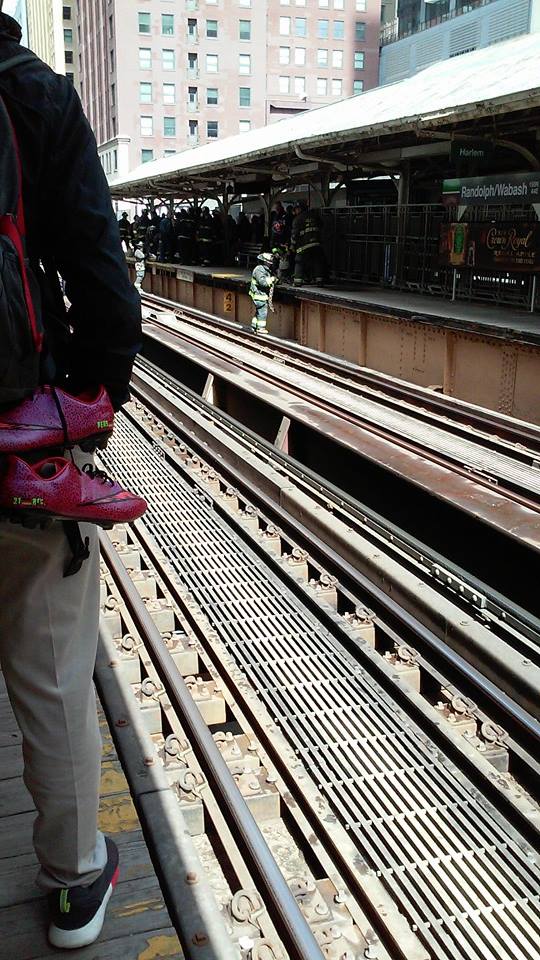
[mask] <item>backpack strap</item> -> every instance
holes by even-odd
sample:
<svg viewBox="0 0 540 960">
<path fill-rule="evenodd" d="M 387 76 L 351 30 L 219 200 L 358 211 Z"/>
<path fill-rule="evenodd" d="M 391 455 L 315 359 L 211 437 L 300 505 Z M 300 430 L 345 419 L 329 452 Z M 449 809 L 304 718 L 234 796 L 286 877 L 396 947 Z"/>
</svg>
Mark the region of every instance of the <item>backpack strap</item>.
<svg viewBox="0 0 540 960">
<path fill-rule="evenodd" d="M 29 51 L 25 51 L 1 62 L 0 63 L 0 74 L 8 71 L 13 67 L 26 62 L 34 61 L 39 58 Z"/>
<path fill-rule="evenodd" d="M 2 188 L 7 191 L 5 196 L 0 189 L 0 232 L 9 238 L 16 249 L 19 261 L 26 303 L 36 351 L 41 352 L 43 335 L 39 329 L 35 308 L 30 289 L 26 268 L 26 255 L 25 244 L 26 232 L 22 192 L 22 168 L 18 141 L 11 117 L 0 94 L 0 126 L 5 128 L 7 135 L 0 144 L 0 165 L 4 174 Z M 0 74 L 22 63 L 38 59 L 31 53 L 27 51 L 0 63 Z"/>
</svg>

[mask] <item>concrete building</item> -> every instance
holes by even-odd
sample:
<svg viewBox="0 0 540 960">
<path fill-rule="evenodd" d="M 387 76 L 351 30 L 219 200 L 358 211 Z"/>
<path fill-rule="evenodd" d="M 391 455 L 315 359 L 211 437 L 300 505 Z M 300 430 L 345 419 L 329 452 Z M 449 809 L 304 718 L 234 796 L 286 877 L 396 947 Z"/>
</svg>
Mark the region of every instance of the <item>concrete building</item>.
<svg viewBox="0 0 540 960">
<path fill-rule="evenodd" d="M 381 0 L 175 0 L 78 0 L 81 88 L 83 103 L 97 137 L 104 168 L 108 174 L 124 173 L 143 162 L 219 138 L 248 130 L 313 107 L 356 94 L 377 85 Z"/>
<path fill-rule="evenodd" d="M 412 75 L 437 61 L 446 59 L 508 39 L 540 30 L 540 0 L 438 0 L 434 3 L 427 0 L 398 0 L 397 17 L 383 25 L 381 30 L 380 85 L 398 81 Z"/>
<path fill-rule="evenodd" d="M 17 0 L 13 13 L 13 16 L 21 26 L 22 32 L 22 42 L 24 46 L 28 46 L 28 32 L 26 6 L 26 0 Z"/>
<path fill-rule="evenodd" d="M 78 88 L 79 81 L 77 35 L 75 30 L 76 16 L 76 0 L 30 0 L 26 0 L 26 11 L 28 31 L 28 46 L 56 72 L 68 76 Z"/>
</svg>

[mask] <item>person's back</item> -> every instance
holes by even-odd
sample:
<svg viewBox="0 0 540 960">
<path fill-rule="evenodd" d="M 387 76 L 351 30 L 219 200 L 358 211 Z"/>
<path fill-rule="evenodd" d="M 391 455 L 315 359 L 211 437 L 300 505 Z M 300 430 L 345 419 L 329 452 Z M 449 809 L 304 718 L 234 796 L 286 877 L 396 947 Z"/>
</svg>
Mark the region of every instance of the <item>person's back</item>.
<svg viewBox="0 0 540 960">
<path fill-rule="evenodd" d="M 97 830 L 101 749 L 92 676 L 96 653 L 99 616 L 99 549 L 95 525 L 79 524 L 89 554 L 82 566 L 70 568 L 70 547 L 62 523 L 54 520 L 46 530 L 32 529 L 0 519 L 0 545 L 3 572 L 0 581 L 0 658 L 8 691 L 23 736 L 25 782 L 39 811 L 34 830 L 34 844 L 40 865 L 39 884 L 48 894 L 51 917 L 49 937 L 53 946 L 76 947 L 93 942 L 100 933 L 106 906 L 117 878 L 117 848 Z M 104 383 L 117 410 L 127 398 L 132 365 L 141 339 L 140 300 L 129 279 L 105 176 L 98 158 L 95 141 L 70 80 L 56 75 L 37 58 L 2 71 L 2 65 L 22 53 L 19 43 L 20 31 L 15 21 L 0 12 L 0 94 L 9 113 L 20 149 L 28 255 L 42 291 L 45 346 L 41 368 L 42 383 L 68 386 L 70 394 Z M 77 447 L 71 453 L 78 466 L 92 458 Z M 67 317 L 57 273 L 63 277 L 70 306 Z"/>
</svg>

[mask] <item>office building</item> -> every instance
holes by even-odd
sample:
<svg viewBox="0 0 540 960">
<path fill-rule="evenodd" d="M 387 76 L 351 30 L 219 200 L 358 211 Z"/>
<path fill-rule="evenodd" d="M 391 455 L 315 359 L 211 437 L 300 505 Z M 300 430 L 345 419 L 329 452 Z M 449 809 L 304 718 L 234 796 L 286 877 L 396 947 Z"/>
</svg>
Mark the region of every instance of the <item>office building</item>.
<svg viewBox="0 0 540 960">
<path fill-rule="evenodd" d="M 382 85 L 403 79 L 414 74 L 437 61 L 450 58 L 540 29 L 540 0 L 438 0 L 434 3 L 427 0 L 398 0 L 397 17 L 383 24 L 381 30 L 380 81 Z"/>
<path fill-rule="evenodd" d="M 78 57 L 75 27 L 76 17 L 76 0 L 26 0 L 26 8 L 28 32 L 28 45 L 37 55 L 52 67 L 55 72 L 66 75 L 78 88 Z"/>
<path fill-rule="evenodd" d="M 254 128 L 307 109 L 359 93 L 377 84 L 381 0 L 220 0 L 90 0 L 78 0 L 81 89 L 83 102 L 97 138 L 106 174 L 122 174 L 148 160 Z"/>
</svg>

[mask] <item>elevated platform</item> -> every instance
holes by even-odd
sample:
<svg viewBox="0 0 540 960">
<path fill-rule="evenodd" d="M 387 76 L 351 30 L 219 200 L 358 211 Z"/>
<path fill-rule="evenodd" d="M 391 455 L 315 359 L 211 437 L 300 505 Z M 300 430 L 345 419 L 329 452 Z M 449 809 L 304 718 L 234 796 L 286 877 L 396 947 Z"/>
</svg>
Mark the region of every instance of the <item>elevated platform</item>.
<svg viewBox="0 0 540 960">
<path fill-rule="evenodd" d="M 540 316 L 514 307 L 474 304 L 400 291 L 339 286 L 321 287 L 281 285 L 277 288 L 274 299 L 275 313 L 270 316 L 269 327 L 274 334 L 389 375 L 510 415 L 537 423 L 540 416 Z M 149 262 L 143 288 L 150 293 L 247 325 L 254 313 L 247 293 L 248 270 L 218 266 L 209 268 L 168 265 Z"/>
<path fill-rule="evenodd" d="M 69 952 L 70 957 L 91 960 L 155 960 L 161 958 L 180 959 L 182 952 L 176 933 L 172 926 L 122 770 L 104 716 L 100 710 L 103 744 L 100 826 L 118 844 L 120 851 L 120 880 L 109 906 L 103 932 L 98 942 L 92 946 Z M 46 906 L 41 892 L 35 885 L 37 864 L 32 845 L 32 826 L 36 813 L 22 779 L 21 739 L 6 691 L 3 677 L 0 672 L 0 907 L 2 938 L 1 956 L 14 960 L 43 960 L 60 954 L 46 942 Z"/>
</svg>

